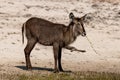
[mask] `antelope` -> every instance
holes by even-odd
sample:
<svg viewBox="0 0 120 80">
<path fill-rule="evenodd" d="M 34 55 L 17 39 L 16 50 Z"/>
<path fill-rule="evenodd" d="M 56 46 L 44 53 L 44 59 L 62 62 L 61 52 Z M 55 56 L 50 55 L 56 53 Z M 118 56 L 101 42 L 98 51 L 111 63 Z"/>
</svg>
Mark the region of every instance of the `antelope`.
<svg viewBox="0 0 120 80">
<path fill-rule="evenodd" d="M 65 24 L 54 23 L 47 20 L 35 17 L 33 17 L 29 19 L 23 24 L 22 28 L 22 32 L 23 44 L 24 42 L 24 33 L 26 36 L 27 40 L 27 44 L 24 50 L 26 62 L 26 66 L 28 70 L 31 70 L 32 68 L 30 58 L 30 54 L 36 43 L 39 43 L 46 46 L 53 46 L 54 60 L 54 72 L 64 71 L 63 70 L 61 63 L 62 49 L 62 48 L 73 49 L 73 50 L 77 50 L 76 48 L 72 47 L 69 46 L 69 44 L 73 43 L 79 35 L 84 36 L 82 37 L 86 36 L 86 32 L 84 28 L 84 24 L 83 23 L 86 15 L 83 16 L 79 18 L 80 17 L 75 17 L 73 13 L 71 12 L 69 15 L 70 22 L 68 26 L 64 25 Z M 84 52 L 83 50 L 82 52 Z"/>
</svg>

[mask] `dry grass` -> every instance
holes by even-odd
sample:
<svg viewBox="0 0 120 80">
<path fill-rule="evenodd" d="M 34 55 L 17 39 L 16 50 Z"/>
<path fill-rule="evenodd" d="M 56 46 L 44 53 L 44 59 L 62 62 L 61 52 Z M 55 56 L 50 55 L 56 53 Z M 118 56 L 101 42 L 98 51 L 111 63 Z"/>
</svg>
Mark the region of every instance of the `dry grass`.
<svg viewBox="0 0 120 80">
<path fill-rule="evenodd" d="M 120 74 L 111 73 L 107 73 L 101 72 L 102 73 L 94 72 L 73 72 L 71 73 L 58 73 L 44 74 L 35 74 L 31 75 L 23 74 L 22 75 L 18 74 L 13 74 L 15 75 L 10 74 L 6 74 L 0 75 L 0 80 L 120 80 Z"/>
</svg>

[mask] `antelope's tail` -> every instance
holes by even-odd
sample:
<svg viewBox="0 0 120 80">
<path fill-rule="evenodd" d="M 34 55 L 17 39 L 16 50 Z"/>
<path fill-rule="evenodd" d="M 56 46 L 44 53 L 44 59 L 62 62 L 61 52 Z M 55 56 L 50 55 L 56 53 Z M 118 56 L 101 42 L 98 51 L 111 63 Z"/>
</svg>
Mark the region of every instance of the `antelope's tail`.
<svg viewBox="0 0 120 80">
<path fill-rule="evenodd" d="M 24 35 L 25 23 L 24 23 L 22 27 L 22 42 L 24 45 Z"/>
</svg>

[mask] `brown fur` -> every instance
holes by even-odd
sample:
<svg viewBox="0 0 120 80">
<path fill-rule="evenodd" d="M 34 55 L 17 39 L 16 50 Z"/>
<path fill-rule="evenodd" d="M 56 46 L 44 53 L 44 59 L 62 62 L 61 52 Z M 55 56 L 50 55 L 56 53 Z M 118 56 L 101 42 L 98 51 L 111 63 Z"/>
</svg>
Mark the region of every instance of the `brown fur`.
<svg viewBox="0 0 120 80">
<path fill-rule="evenodd" d="M 62 48 L 67 46 L 76 40 L 77 36 L 79 36 L 81 34 L 83 36 L 87 35 L 86 34 L 83 24 L 83 21 L 85 16 L 84 16 L 80 18 L 78 18 L 74 17 L 73 13 L 70 13 L 69 16 L 71 20 L 70 24 L 67 26 L 66 26 L 63 24 L 53 23 L 49 21 L 39 18 L 34 17 L 32 18 L 31 18 L 24 23 L 22 29 L 23 43 L 24 41 L 24 37 L 23 32 L 24 34 L 24 30 L 25 28 L 26 32 L 25 34 L 27 38 L 27 44 L 25 50 L 24 48 L 26 63 L 27 68 L 30 69 L 32 68 L 30 60 L 30 54 L 32 50 L 37 42 L 44 45 L 49 46 L 53 46 L 54 55 L 55 63 L 55 72 L 59 71 L 63 71 L 61 64 L 61 54 Z"/>
</svg>

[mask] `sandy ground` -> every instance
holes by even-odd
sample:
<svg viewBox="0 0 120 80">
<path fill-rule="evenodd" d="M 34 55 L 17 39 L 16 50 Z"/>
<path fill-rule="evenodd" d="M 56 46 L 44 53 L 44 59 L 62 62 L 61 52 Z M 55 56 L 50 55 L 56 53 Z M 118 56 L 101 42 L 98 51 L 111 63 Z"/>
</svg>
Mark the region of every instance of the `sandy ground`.
<svg viewBox="0 0 120 80">
<path fill-rule="evenodd" d="M 78 52 L 72 52 L 68 50 L 64 49 L 63 48 L 62 55 L 62 61 L 63 69 L 66 71 L 90 71 L 107 72 L 111 72 L 120 73 L 120 3 L 118 2 L 111 3 L 103 2 L 95 2 L 88 0 L 76 0 L 72 1 L 68 0 L 19 0 L 0 0 L 0 73 L 32 73 L 25 70 L 24 48 L 26 44 L 22 44 L 21 28 L 23 23 L 29 18 L 34 16 L 46 19 L 47 20 L 58 23 L 62 23 L 66 25 L 68 25 L 69 21 L 69 17 L 68 16 L 70 12 L 73 12 L 75 16 L 76 16 L 80 17 L 87 13 L 87 21 L 85 24 L 85 28 L 88 36 L 98 54 L 95 53 L 91 47 L 90 44 L 85 37 L 79 36 L 76 41 L 72 44 L 71 45 L 79 49 L 82 49 L 88 51 L 84 53 Z M 38 44 L 37 44 L 31 54 L 31 58 L 32 66 L 34 67 L 32 72 L 41 72 L 39 73 L 50 72 L 52 69 L 53 71 L 54 63 L 52 47 L 45 46 Z"/>
</svg>

